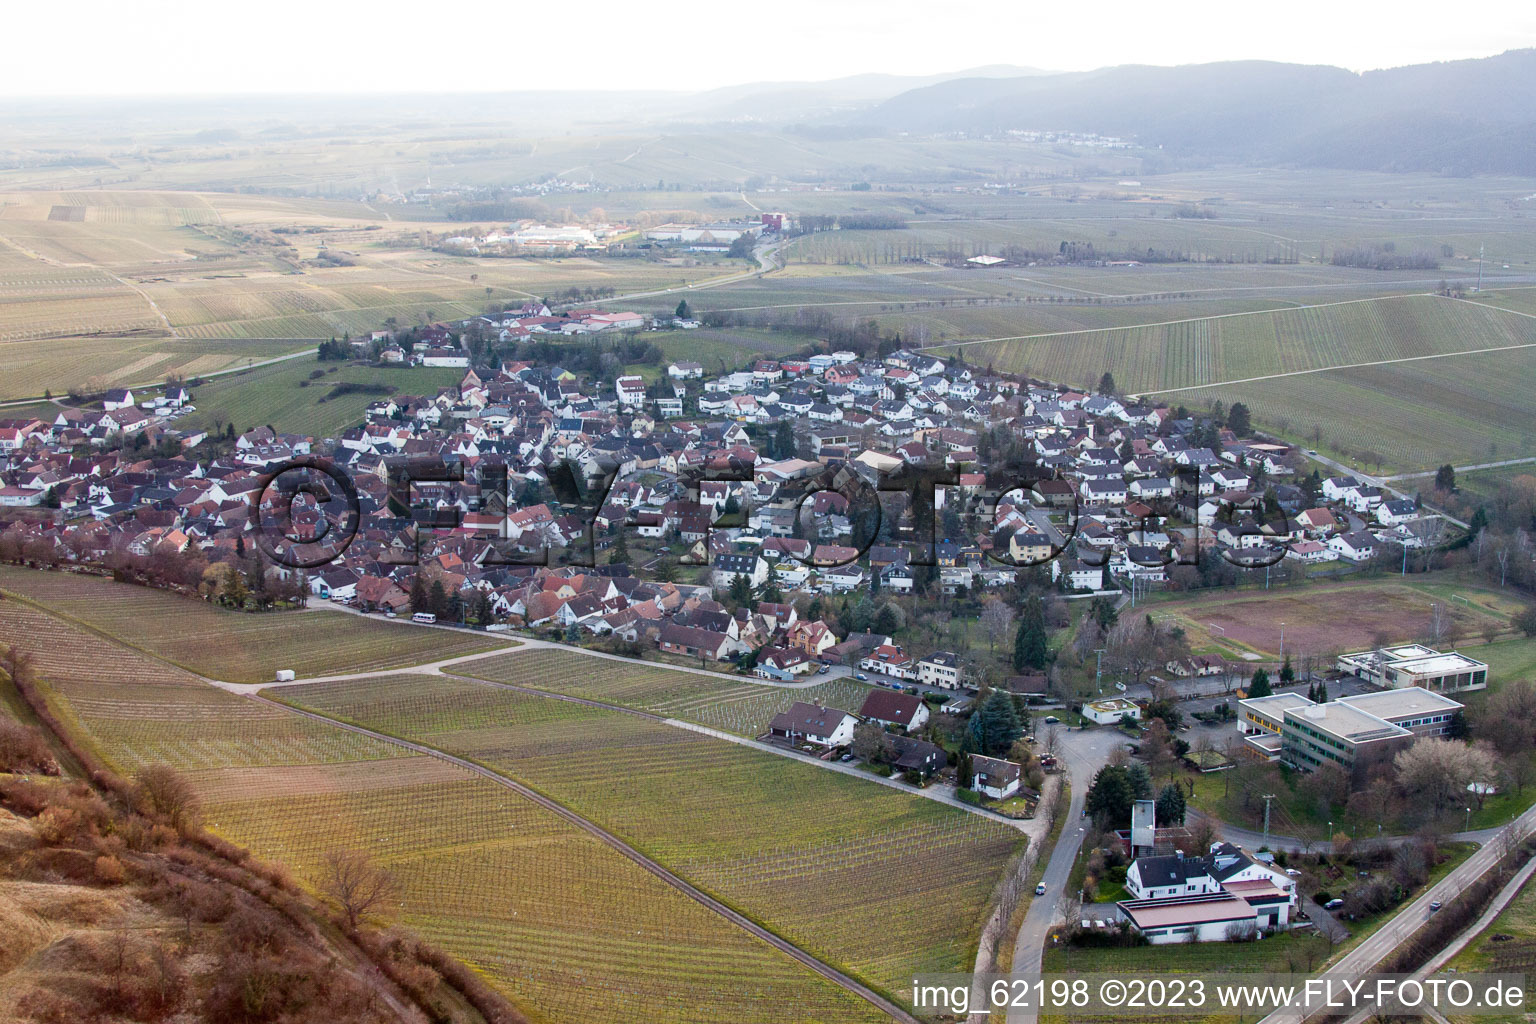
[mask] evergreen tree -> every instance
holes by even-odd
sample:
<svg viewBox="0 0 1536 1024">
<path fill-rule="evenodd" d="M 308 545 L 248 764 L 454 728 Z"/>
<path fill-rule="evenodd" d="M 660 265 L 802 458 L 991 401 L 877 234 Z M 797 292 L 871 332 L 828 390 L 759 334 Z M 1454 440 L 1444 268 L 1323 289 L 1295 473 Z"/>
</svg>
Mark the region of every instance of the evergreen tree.
<svg viewBox="0 0 1536 1024">
<path fill-rule="evenodd" d="M 1021 672 L 1027 669 L 1043 670 L 1049 659 L 1048 643 L 1043 612 L 1043 603 L 1037 595 L 1032 595 L 1025 603 L 1016 635 L 1013 656 L 1013 669 Z"/>
<path fill-rule="evenodd" d="M 1317 685 L 1317 703 L 1326 703 L 1330 700 L 1325 682 L 1319 681 Z"/>
<path fill-rule="evenodd" d="M 1251 433 L 1251 424 L 1249 411 L 1246 405 L 1240 402 L 1234 402 L 1227 413 L 1226 425 L 1237 437 L 1243 437 Z"/>
<path fill-rule="evenodd" d="M 1182 787 L 1176 783 L 1169 783 L 1159 793 L 1156 803 L 1156 820 L 1161 827 L 1169 827 L 1183 824 L 1186 816 L 1186 800 Z"/>
<path fill-rule="evenodd" d="M 428 592 L 428 610 L 439 617 L 446 617 L 447 609 L 447 596 L 441 580 L 434 580 Z"/>
<path fill-rule="evenodd" d="M 482 590 L 477 590 L 471 614 L 477 624 L 484 626 L 490 624 L 494 618 L 494 613 L 492 601 L 489 592 Z"/>
<path fill-rule="evenodd" d="M 774 439 L 774 448 L 779 459 L 785 459 L 794 458 L 796 454 L 796 445 L 792 427 L 788 420 L 780 420 L 776 427 Z"/>
<path fill-rule="evenodd" d="M 1124 827 L 1129 824 L 1133 799 L 1127 768 L 1123 766 L 1106 765 L 1097 772 L 1085 800 L 1085 808 L 1096 821 L 1112 828 Z"/>
<path fill-rule="evenodd" d="M 627 564 L 630 558 L 627 546 L 626 531 L 621 528 L 610 551 L 608 563 L 612 565 Z"/>
<path fill-rule="evenodd" d="M 686 320 L 692 319 L 693 314 L 690 306 L 686 299 L 680 300 L 675 310 L 675 317 Z"/>
<path fill-rule="evenodd" d="M 1011 696 L 1004 690 L 993 690 L 971 716 L 967 728 L 971 747 L 978 752 L 991 756 L 998 756 L 1006 753 L 1023 733 L 1023 727 Z"/>
<path fill-rule="evenodd" d="M 1249 686 L 1247 696 L 1251 698 L 1270 696 L 1273 692 L 1268 674 L 1264 669 L 1259 668 L 1254 673 Z"/>
<path fill-rule="evenodd" d="M 1143 762 L 1137 761 L 1130 764 L 1127 769 L 1127 779 L 1133 799 L 1150 799 L 1153 795 L 1153 781 L 1149 766 Z"/>
<path fill-rule="evenodd" d="M 750 606 L 752 598 L 752 593 L 750 581 L 744 574 L 738 573 L 733 576 L 729 591 L 729 599 L 739 606 Z"/>
<path fill-rule="evenodd" d="M 412 613 L 422 613 L 429 610 L 429 599 L 425 581 L 422 575 L 418 572 L 413 576 L 409 596 L 409 603 Z"/>
<path fill-rule="evenodd" d="M 1280 669 L 1278 678 L 1282 686 L 1287 686 L 1295 683 L 1295 673 L 1291 664 L 1290 658 L 1286 657 Z"/>
<path fill-rule="evenodd" d="M 1105 396 L 1117 394 L 1117 390 L 1115 380 L 1111 372 L 1105 370 L 1100 379 L 1098 385 L 1098 393 Z"/>
</svg>

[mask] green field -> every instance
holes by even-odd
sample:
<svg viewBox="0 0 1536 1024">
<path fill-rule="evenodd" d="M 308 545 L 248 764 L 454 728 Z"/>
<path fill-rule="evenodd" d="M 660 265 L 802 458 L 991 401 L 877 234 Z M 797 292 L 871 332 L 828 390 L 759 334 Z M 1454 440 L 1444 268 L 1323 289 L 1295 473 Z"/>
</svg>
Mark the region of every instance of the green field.
<svg viewBox="0 0 1536 1024">
<path fill-rule="evenodd" d="M 796 701 L 817 702 L 856 714 L 873 686 L 844 677 L 806 687 L 785 687 L 751 681 L 731 683 L 712 676 L 676 671 L 650 664 L 598 661 L 583 655 L 551 649 L 541 649 L 482 659 L 450 669 L 454 674 L 507 683 L 629 707 L 665 717 L 694 722 L 750 738 L 766 732 L 773 717 Z"/>
<path fill-rule="evenodd" d="M 535 788 L 620 836 L 683 876 L 800 945 L 897 997 L 911 972 L 969 970 L 994 883 L 1023 837 L 1000 823 L 779 756 L 617 712 L 445 677 L 400 676 L 268 690 L 287 701 L 476 760 Z M 591 673 L 607 672 L 605 664 L 592 659 Z"/>
<path fill-rule="evenodd" d="M 599 1023 L 615 1018 L 685 1023 L 702 1018 L 772 1024 L 786 1005 L 804 1007 L 809 1019 L 846 1024 L 871 1024 L 885 1016 L 692 900 L 587 833 L 511 791 L 454 765 L 231 694 L 15 600 L 0 601 L 0 640 L 32 653 L 56 713 L 114 768 L 125 773 L 147 764 L 166 762 L 186 772 L 202 798 L 208 827 L 268 860 L 288 864 L 302 880 L 315 881 L 327 850 L 365 849 L 389 868 L 401 886 L 399 921 L 481 970 L 538 1024 Z"/>
<path fill-rule="evenodd" d="M 352 393 L 329 397 L 330 390 L 343 383 L 386 387 L 395 393 L 434 397 L 441 388 L 456 386 L 463 378 L 465 370 L 445 367 L 388 368 L 319 362 L 312 358 L 300 358 L 214 379 L 196 388 L 193 395 L 197 411 L 177 422 L 181 430 L 214 429 L 217 423 L 233 423 L 238 433 L 268 423 L 278 431 L 319 437 L 334 436 L 362 423 L 367 406 L 383 397 L 379 394 Z M 315 371 L 324 371 L 324 377 L 309 379 Z"/>
<path fill-rule="evenodd" d="M 229 611 L 195 599 L 91 576 L 59 572 L 41 572 L 0 565 L 0 589 L 38 602 L 49 610 L 103 632 L 125 644 L 203 675 L 230 682 L 255 683 L 270 681 L 277 669 L 292 669 L 302 676 L 399 668 L 507 646 L 507 642 L 476 633 L 421 628 L 334 611 L 277 612 L 260 614 Z"/>
</svg>

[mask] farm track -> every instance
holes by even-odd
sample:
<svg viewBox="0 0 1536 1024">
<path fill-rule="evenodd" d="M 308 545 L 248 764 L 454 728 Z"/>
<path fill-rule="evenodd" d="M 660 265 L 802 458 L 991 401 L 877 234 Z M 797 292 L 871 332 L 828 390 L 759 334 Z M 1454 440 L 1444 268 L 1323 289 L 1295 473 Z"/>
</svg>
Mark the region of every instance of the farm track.
<svg viewBox="0 0 1536 1024">
<path fill-rule="evenodd" d="M 395 745 L 413 752 L 443 760 L 474 773 L 533 802 L 591 835 L 669 885 L 842 988 L 864 999 L 903 1024 L 919 1024 L 918 1019 L 885 997 L 760 925 L 694 886 L 601 827 L 532 789 L 474 762 L 425 745 L 387 735 L 313 712 L 292 707 L 256 694 L 246 694 L 248 699 L 341 729 Z"/>
<path fill-rule="evenodd" d="M 1413 356 L 1354 363 L 1324 366 L 1251 377 L 1225 380 L 1217 382 L 1164 389 L 1143 391 L 1144 395 L 1163 395 L 1279 379 L 1345 370 L 1407 363 L 1536 348 L 1536 342 Z"/>
</svg>

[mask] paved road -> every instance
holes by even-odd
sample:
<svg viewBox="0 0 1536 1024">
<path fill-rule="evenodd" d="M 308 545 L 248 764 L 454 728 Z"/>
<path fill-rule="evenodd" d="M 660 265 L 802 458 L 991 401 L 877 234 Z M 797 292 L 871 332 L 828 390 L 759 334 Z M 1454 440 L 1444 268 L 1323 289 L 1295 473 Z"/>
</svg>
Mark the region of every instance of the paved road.
<svg viewBox="0 0 1536 1024">
<path fill-rule="evenodd" d="M 1082 816 L 1086 793 L 1096 772 L 1106 763 L 1111 751 L 1126 738 L 1116 730 L 1095 730 L 1058 733 L 1058 754 L 1066 765 L 1071 786 L 1071 797 L 1062 831 L 1041 878 L 1047 890 L 1044 896 L 1028 896 L 1031 901 L 1014 943 L 1012 978 L 1023 979 L 1040 974 L 1044 947 L 1048 931 L 1061 918 L 1060 907 L 1074 863 L 1086 834 L 1087 822 Z M 1007 1015 L 1007 1024 L 1033 1024 L 1037 1014 L 1031 1009 L 1011 1009 Z"/>
<path fill-rule="evenodd" d="M 1377 964 L 1411 936 L 1431 916 L 1430 904 L 1434 901 L 1449 901 L 1475 880 L 1493 868 L 1505 852 L 1502 841 L 1495 840 L 1485 843 L 1466 860 L 1419 897 L 1411 902 L 1387 923 L 1352 949 L 1331 967 L 1316 976 L 1333 980 L 1352 979 L 1371 971 Z M 1532 806 L 1509 826 L 1517 837 L 1527 836 L 1536 826 L 1536 806 Z M 1299 1024 L 1303 1017 L 1297 1010 L 1276 1010 L 1262 1020 L 1262 1024 Z"/>
</svg>

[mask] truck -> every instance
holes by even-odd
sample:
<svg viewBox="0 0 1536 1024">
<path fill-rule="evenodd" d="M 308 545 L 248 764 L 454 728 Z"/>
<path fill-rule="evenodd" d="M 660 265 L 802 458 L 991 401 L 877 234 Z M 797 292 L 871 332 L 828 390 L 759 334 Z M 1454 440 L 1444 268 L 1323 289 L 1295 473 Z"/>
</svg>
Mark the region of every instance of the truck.
<svg viewBox="0 0 1536 1024">
<path fill-rule="evenodd" d="M 282 669 L 275 672 L 275 681 L 280 682 L 288 682 L 292 681 L 296 678 L 295 671 L 290 669 Z"/>
</svg>

